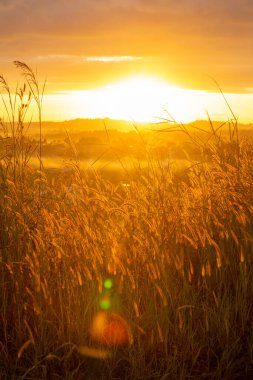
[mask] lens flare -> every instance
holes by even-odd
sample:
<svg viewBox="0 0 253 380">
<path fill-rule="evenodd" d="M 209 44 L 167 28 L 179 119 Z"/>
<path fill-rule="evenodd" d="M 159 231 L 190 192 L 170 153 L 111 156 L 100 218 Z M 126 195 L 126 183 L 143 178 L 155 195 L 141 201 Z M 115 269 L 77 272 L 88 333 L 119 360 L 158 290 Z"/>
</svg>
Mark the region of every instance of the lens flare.
<svg viewBox="0 0 253 380">
<path fill-rule="evenodd" d="M 104 288 L 108 290 L 110 290 L 111 289 L 113 284 L 112 279 L 108 278 L 106 280 L 105 278 L 104 284 Z"/>
<path fill-rule="evenodd" d="M 110 296 L 109 294 L 103 294 L 101 297 L 100 302 L 99 300 L 99 305 L 101 309 L 106 310 L 110 309 L 111 305 L 111 301 Z"/>
<path fill-rule="evenodd" d="M 111 352 L 110 352 L 107 350 L 103 350 L 86 346 L 80 346 L 79 345 L 78 350 L 81 355 L 93 358 L 100 359 L 107 359 L 111 357 Z"/>
<path fill-rule="evenodd" d="M 123 317 L 115 313 L 110 313 L 105 311 L 101 311 L 96 314 L 93 320 L 90 331 L 91 337 L 95 340 L 99 342 L 108 346 L 119 346 L 130 345 L 132 342 L 132 336 L 128 324 Z"/>
</svg>

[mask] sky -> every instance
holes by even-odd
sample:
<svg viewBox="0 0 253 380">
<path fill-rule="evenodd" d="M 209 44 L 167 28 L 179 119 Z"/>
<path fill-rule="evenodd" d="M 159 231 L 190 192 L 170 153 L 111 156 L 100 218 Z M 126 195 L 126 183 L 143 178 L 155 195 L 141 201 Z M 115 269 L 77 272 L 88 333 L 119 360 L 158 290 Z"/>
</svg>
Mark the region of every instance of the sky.
<svg viewBox="0 0 253 380">
<path fill-rule="evenodd" d="M 132 92 L 138 93 L 134 98 L 134 105 L 141 93 L 143 100 L 139 108 L 144 116 L 144 108 L 152 109 L 152 91 L 148 88 L 156 83 L 156 90 L 159 91 L 158 81 L 165 96 L 160 105 L 153 106 L 153 112 L 157 112 L 174 99 L 182 97 L 175 109 L 176 114 L 184 107 L 187 114 L 187 106 L 197 111 L 191 117 L 202 116 L 209 106 L 214 117 L 228 117 L 224 110 L 216 106 L 223 99 L 212 96 L 219 91 L 212 77 L 218 82 L 222 90 L 237 109 L 242 121 L 253 121 L 253 114 L 250 110 L 253 88 L 253 0 L 62 0 L 0 0 L 0 73 L 4 74 L 12 84 L 18 80 L 17 69 L 11 64 L 15 60 L 22 61 L 37 70 L 39 77 L 47 80 L 46 89 L 47 118 L 62 119 L 74 116 L 110 116 L 138 117 L 132 109 L 127 110 L 127 104 L 121 106 L 121 112 L 116 112 L 119 105 L 117 99 L 122 103 L 131 103 L 129 83 L 132 83 Z M 171 93 L 171 88 L 181 88 L 181 93 Z M 107 114 L 101 110 L 106 99 Z M 128 96 L 124 97 L 125 83 L 128 87 Z M 168 97 L 164 88 L 166 83 L 168 87 Z M 145 92 L 150 92 L 150 99 L 146 97 Z M 197 107 L 200 102 L 200 109 L 198 116 Z"/>
</svg>

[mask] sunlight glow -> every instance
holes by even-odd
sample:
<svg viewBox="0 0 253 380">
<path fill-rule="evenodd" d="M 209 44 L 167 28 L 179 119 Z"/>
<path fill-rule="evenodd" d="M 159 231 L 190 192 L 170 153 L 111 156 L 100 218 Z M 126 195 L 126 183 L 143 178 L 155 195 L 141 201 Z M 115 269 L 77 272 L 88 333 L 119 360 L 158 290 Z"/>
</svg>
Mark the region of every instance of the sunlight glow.
<svg viewBox="0 0 253 380">
<path fill-rule="evenodd" d="M 160 114 L 166 103 L 166 101 L 172 100 L 177 93 L 181 91 L 179 88 L 173 87 L 157 78 L 145 76 L 136 76 L 107 86 L 102 89 L 101 97 L 103 93 L 107 100 L 104 104 L 104 112 L 109 109 L 114 114 L 114 118 L 118 118 L 126 120 L 149 121 Z"/>
<path fill-rule="evenodd" d="M 79 117 L 101 118 L 108 117 L 114 119 L 141 121 L 146 122 L 155 121 L 159 118 L 167 115 L 165 110 L 171 113 L 177 121 L 190 121 L 199 118 L 201 110 L 199 98 L 203 95 L 204 91 L 185 90 L 171 85 L 161 79 L 150 76 L 139 75 L 116 82 L 94 90 L 78 91 L 67 91 L 63 93 L 58 93 L 56 96 L 68 98 L 68 107 L 58 108 L 58 112 L 68 113 L 67 119 Z M 52 104 L 52 100 L 48 104 L 49 108 Z M 60 114 L 57 119 L 61 118 Z M 202 118 L 204 113 L 202 112 Z"/>
<path fill-rule="evenodd" d="M 185 89 L 171 85 L 167 82 L 157 77 L 145 75 L 138 75 L 126 78 L 120 81 L 111 83 L 105 86 L 87 90 L 76 90 L 56 92 L 44 95 L 43 104 L 43 120 L 59 121 L 80 118 L 108 118 L 122 120 L 141 122 L 155 122 L 159 121 L 163 118 L 185 123 L 197 120 L 207 120 L 207 112 L 212 120 L 227 120 L 231 118 L 231 113 L 219 92 L 210 92 L 206 91 Z M 238 118 L 239 122 L 248 123 L 252 121 L 253 117 L 253 112 L 252 107 L 253 97 L 253 93 L 241 94 L 225 94 L 226 98 Z M 36 111 L 28 113 L 27 117 L 32 117 L 34 121 L 37 116 Z M 3 117 L 6 109 L 1 105 Z M 3 95 L 3 100 L 8 101 L 7 95 Z"/>
</svg>

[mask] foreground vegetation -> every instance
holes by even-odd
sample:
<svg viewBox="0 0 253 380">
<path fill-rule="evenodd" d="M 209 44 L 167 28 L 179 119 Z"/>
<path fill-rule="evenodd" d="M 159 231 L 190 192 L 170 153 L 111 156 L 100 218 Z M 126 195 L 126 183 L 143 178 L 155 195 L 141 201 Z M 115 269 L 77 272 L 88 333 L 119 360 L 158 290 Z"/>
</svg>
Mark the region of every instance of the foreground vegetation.
<svg viewBox="0 0 253 380">
<path fill-rule="evenodd" d="M 251 379 L 253 372 L 253 284 L 252 280 L 253 228 L 252 216 L 253 212 L 253 153 L 251 141 L 239 140 L 236 120 L 232 113 L 232 120 L 216 130 L 210 120 L 210 131 L 201 135 L 191 134 L 185 126 L 167 123 L 167 130 L 179 129 L 197 149 L 199 157 L 180 172 L 173 170 L 170 160 L 159 161 L 153 157 L 145 146 L 147 164 L 144 169 L 135 165 L 135 171 L 125 171 L 127 183 L 112 183 L 96 172 L 80 170 L 77 159 L 72 163 L 71 170 L 52 176 L 44 169 L 41 134 L 37 148 L 40 170 L 32 167 L 29 161 L 34 149 L 29 140 L 29 130 L 25 137 L 27 110 L 35 100 L 41 117 L 42 99 L 37 81 L 28 66 L 17 63 L 23 74 L 26 86 L 17 91 L 16 103 L 9 97 L 9 103 L 4 103 L 9 116 L 1 122 L 0 183 L 0 379 L 7 379 Z M 106 312 L 120 315 L 129 328 L 129 339 L 124 346 L 94 340 L 90 332 L 94 317 L 101 307 L 100 299 L 106 278 L 112 279 L 111 306 Z M 1 77 L 2 86 L 8 94 L 9 89 L 5 79 Z M 227 128 L 225 138 L 220 132 Z"/>
</svg>

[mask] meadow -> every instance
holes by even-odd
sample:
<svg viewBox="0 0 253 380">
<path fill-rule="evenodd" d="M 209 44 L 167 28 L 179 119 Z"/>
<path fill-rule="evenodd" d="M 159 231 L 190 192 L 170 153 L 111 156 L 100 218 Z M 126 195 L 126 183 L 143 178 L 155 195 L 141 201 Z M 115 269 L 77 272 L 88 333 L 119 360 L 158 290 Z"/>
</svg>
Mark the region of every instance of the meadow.
<svg viewBox="0 0 253 380">
<path fill-rule="evenodd" d="M 76 141 L 70 133 L 64 136 L 64 142 L 57 143 L 55 137 L 43 138 L 43 90 L 32 70 L 23 63 L 17 62 L 25 83 L 18 89 L 14 100 L 5 77 L 0 77 L 1 86 L 8 99 L 2 98 L 1 106 L 7 116 L 0 123 L 0 379 L 85 379 L 90 380 L 129 379 L 251 379 L 253 375 L 253 171 L 252 133 L 240 133 L 235 115 L 231 109 L 231 119 L 224 123 L 207 122 L 204 128 L 182 125 L 166 119 L 152 132 L 144 132 L 135 126 L 134 131 L 118 132 L 109 130 L 103 126 L 100 131 L 84 132 Z M 64 145 L 66 170 L 48 170 L 44 159 L 61 153 Z M 31 106 L 36 110 L 39 122 L 34 126 L 27 116 Z M 117 163 L 115 171 L 101 170 L 108 161 Z M 112 321 L 106 336 L 105 327 Z"/>
</svg>

